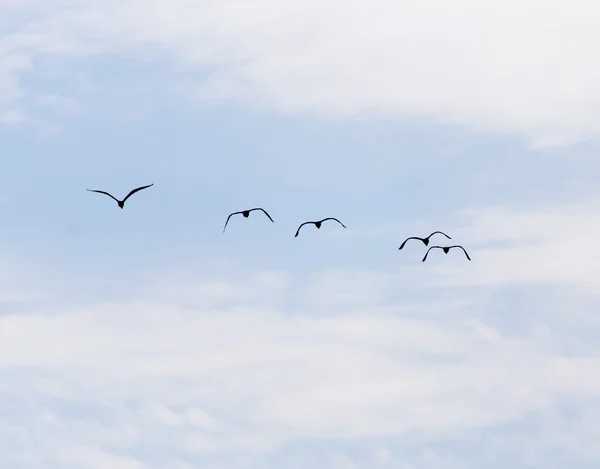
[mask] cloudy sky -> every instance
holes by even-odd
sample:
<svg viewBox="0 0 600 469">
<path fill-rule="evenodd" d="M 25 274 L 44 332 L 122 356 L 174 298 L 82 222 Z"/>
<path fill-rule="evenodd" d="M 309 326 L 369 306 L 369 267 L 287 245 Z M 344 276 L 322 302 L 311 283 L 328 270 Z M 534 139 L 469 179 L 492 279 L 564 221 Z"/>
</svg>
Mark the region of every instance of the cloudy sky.
<svg viewBox="0 0 600 469">
<path fill-rule="evenodd" d="M 600 461 L 600 264 L 596 249 L 600 233 L 600 62 L 598 58 L 600 7 L 594 0 L 453 0 L 283 0 L 0 0 L 0 467 L 10 469 L 410 469 L 598 468 Z M 425 246 L 416 240 L 397 251 L 406 236 L 423 236 L 441 229 L 453 238 L 432 238 L 432 243 L 461 243 L 468 249 L 472 263 L 459 251 L 433 251 L 423 264 Z M 104 189 L 121 198 L 135 186 L 155 184 L 130 198 L 122 211 L 110 198 L 84 189 Z M 221 230 L 230 211 L 265 206 L 275 223 L 258 213 L 232 218 L 225 234 Z M 331 223 L 293 235 L 300 222 L 337 216 L 348 228 Z"/>
</svg>

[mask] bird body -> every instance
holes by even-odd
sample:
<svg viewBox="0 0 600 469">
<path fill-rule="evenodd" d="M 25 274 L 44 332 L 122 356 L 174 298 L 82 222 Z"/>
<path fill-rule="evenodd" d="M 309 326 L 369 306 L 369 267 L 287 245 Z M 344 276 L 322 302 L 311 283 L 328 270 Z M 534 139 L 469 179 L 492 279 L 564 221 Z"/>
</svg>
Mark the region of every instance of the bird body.
<svg viewBox="0 0 600 469">
<path fill-rule="evenodd" d="M 319 228 L 320 230 L 321 225 L 324 221 L 331 220 L 333 220 L 339 223 L 342 227 L 346 228 L 346 227 L 342 222 L 337 219 L 332 217 L 328 217 L 323 219 L 319 221 L 308 221 L 301 224 L 298 228 L 294 237 L 298 237 L 301 227 L 308 224 L 314 224 L 318 230 Z"/>
<path fill-rule="evenodd" d="M 462 249 L 466 256 L 469 261 L 471 261 L 471 259 L 468 254 L 466 250 L 461 246 L 460 245 L 446 246 L 437 246 L 437 245 L 429 248 L 426 253 L 422 260 L 424 263 L 429 253 L 432 249 L 438 248 L 443 250 L 445 254 L 448 254 L 449 250 L 453 248 L 458 248 Z"/>
<path fill-rule="evenodd" d="M 444 233 L 440 231 L 435 231 L 425 238 L 415 237 L 410 237 L 405 240 L 401 245 L 398 250 L 404 249 L 403 248 L 408 240 L 413 239 L 422 241 L 425 245 L 426 246 L 428 246 L 430 237 L 431 237 L 435 234 L 441 234 L 445 236 L 449 239 L 453 239 L 451 237 Z"/>
<path fill-rule="evenodd" d="M 274 224 L 274 220 L 271 217 L 263 208 L 258 207 L 246 210 L 231 213 L 228 217 L 224 226 L 223 232 L 225 232 L 225 230 L 230 218 L 234 215 L 238 214 L 242 214 L 243 217 L 248 218 L 250 213 L 250 212 L 258 210 L 262 211 Z"/>
<path fill-rule="evenodd" d="M 125 201 L 132 195 L 137 192 L 141 190 L 145 189 L 154 185 L 153 182 L 152 184 L 139 187 L 132 190 L 129 193 L 123 200 L 119 200 L 107 192 L 99 190 L 94 190 L 86 189 L 86 190 L 99 193 L 104 194 L 110 197 L 115 200 L 120 208 L 123 209 Z"/>
</svg>

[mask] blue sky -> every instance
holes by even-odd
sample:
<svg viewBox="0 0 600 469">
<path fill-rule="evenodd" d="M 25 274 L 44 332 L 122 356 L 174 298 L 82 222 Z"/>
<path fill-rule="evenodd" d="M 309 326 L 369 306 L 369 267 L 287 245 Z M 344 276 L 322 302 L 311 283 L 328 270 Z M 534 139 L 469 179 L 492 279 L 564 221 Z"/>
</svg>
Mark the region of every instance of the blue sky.
<svg viewBox="0 0 600 469">
<path fill-rule="evenodd" d="M 594 60 L 599 6 L 593 1 L 558 2 L 518 1 L 395 2 L 179 0 L 26 1 L 0 3 L 0 214 L 0 467 L 19 469 L 300 469 L 364 469 L 593 468 L 600 463 L 598 318 L 600 273 L 594 247 L 600 234 L 599 160 L 600 70 Z M 471 263 L 459 252 L 433 252 L 423 264 L 424 245 L 414 242 L 397 251 L 404 238 L 440 229 L 469 250 Z M 121 211 L 111 199 L 84 189 L 104 189 L 122 198 L 133 187 L 151 183 L 155 186 L 131 197 Z M 293 235 L 301 221 L 336 216 L 349 228 L 328 224 Z M 257 206 L 267 208 L 275 223 L 257 213 L 232 219 L 224 235 L 222 229 L 228 213 Z"/>
</svg>

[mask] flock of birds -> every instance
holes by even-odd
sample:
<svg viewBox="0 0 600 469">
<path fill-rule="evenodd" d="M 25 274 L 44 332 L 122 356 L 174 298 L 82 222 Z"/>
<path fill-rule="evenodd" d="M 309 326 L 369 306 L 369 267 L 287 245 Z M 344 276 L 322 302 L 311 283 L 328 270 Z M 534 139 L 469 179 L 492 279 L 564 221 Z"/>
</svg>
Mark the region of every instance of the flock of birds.
<svg viewBox="0 0 600 469">
<path fill-rule="evenodd" d="M 120 200 L 106 191 L 86 189 L 89 191 L 104 194 L 115 200 L 122 210 L 127 199 L 135 193 L 152 186 L 155 184 L 150 184 L 138 187 L 130 191 L 124 199 Z M 262 211 L 268 217 L 270 221 L 274 223 L 274 221 L 267 211 L 259 207 L 254 208 L 231 213 L 227 218 L 223 230 L 223 234 L 232 216 L 240 214 L 247 219 L 252 211 Z M 462 245 L 443 246 L 435 245 L 428 248 L 422 260 L 424 263 L 427 258 L 429 253 L 432 249 L 442 249 L 447 255 L 449 250 L 455 248 L 461 248 L 469 261 L 472 259 Z M 307 221 L 299 225 L 294 237 L 298 236 L 302 227 L 308 224 L 313 224 L 319 230 L 323 222 L 330 220 L 335 221 L 345 228 L 347 227 L 339 220 L 333 217 L 328 217 L 318 221 Z M 429 245 L 429 240 L 433 235 L 438 234 L 444 235 L 447 239 L 453 239 L 449 236 L 441 231 L 435 231 L 428 236 L 424 238 L 413 236 L 407 238 L 398 249 L 402 250 L 407 242 L 412 239 L 422 241 L 426 247 Z"/>
</svg>

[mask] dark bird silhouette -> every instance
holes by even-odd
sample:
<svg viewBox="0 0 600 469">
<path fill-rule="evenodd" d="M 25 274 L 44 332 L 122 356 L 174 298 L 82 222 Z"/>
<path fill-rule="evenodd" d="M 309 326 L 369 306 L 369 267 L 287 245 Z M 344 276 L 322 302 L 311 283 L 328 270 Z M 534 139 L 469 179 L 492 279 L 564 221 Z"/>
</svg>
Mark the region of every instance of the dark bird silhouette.
<svg viewBox="0 0 600 469">
<path fill-rule="evenodd" d="M 95 192 L 107 195 L 108 196 L 115 200 L 120 208 L 123 209 L 125 201 L 132 195 L 137 192 L 139 191 L 147 188 L 153 186 L 153 182 L 152 184 L 139 187 L 132 190 L 129 193 L 123 200 L 119 200 L 117 199 L 109 193 L 104 191 L 98 190 L 93 190 L 87 189 L 88 191 Z"/>
<path fill-rule="evenodd" d="M 462 249 L 466 256 L 469 261 L 471 261 L 471 259 L 468 254 L 467 252 L 462 246 L 458 245 L 448 246 L 444 247 L 435 245 L 429 248 L 426 253 L 422 260 L 424 263 L 429 253 L 432 249 L 438 248 L 443 250 L 446 254 L 448 253 L 450 249 L 454 248 L 458 248 Z"/>
<path fill-rule="evenodd" d="M 238 214 L 242 214 L 244 218 L 248 218 L 250 213 L 250 212 L 258 210 L 262 211 L 274 224 L 274 221 L 268 213 L 262 208 L 258 207 L 259 208 L 255 208 L 231 213 L 228 217 L 225 224 L 223 231 L 224 233 L 230 218 L 234 215 Z"/>
<path fill-rule="evenodd" d="M 319 229 L 320 229 L 322 223 L 327 220 L 333 220 L 339 223 L 342 227 L 346 228 L 346 227 L 342 222 L 335 218 L 331 217 L 327 218 L 325 218 L 319 221 L 308 221 L 301 224 L 298 228 L 296 233 L 294 237 L 297 237 L 299 234 L 299 232 L 302 227 L 303 226 L 307 224 L 314 224 L 318 230 Z"/>
<path fill-rule="evenodd" d="M 405 240 L 401 245 L 398 250 L 404 249 L 403 248 L 408 240 L 413 239 L 420 240 L 426 245 L 424 246 L 428 246 L 430 237 L 437 233 L 441 234 L 445 236 L 449 239 L 453 239 L 451 237 L 440 231 L 435 231 L 425 238 L 415 237 L 410 237 Z"/>
</svg>

